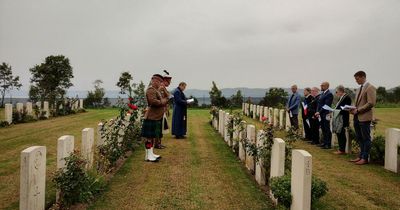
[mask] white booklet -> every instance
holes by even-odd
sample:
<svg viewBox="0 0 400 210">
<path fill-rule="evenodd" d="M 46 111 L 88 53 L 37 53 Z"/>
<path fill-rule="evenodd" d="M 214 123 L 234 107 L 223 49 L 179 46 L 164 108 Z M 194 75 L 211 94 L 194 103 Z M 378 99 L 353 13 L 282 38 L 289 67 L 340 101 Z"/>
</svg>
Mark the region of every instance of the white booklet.
<svg viewBox="0 0 400 210">
<path fill-rule="evenodd" d="M 325 104 L 322 108 L 331 112 L 335 110 L 333 109 L 329 106 Z"/>
<path fill-rule="evenodd" d="M 192 98 L 190 99 L 189 100 L 188 98 L 187 103 L 193 103 L 194 101 L 194 99 Z"/>
<path fill-rule="evenodd" d="M 349 111 L 357 108 L 355 106 L 345 105 L 346 106 L 341 106 L 341 109 L 344 110 Z"/>
</svg>

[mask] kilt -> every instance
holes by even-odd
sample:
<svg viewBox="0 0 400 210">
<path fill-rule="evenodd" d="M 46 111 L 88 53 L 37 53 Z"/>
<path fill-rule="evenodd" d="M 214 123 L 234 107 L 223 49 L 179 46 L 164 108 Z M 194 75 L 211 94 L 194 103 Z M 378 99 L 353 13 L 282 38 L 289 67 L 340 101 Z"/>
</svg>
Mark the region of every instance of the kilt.
<svg viewBox="0 0 400 210">
<path fill-rule="evenodd" d="M 145 119 L 143 122 L 141 136 L 147 138 L 162 138 L 162 121 L 160 120 L 151 120 Z"/>
</svg>

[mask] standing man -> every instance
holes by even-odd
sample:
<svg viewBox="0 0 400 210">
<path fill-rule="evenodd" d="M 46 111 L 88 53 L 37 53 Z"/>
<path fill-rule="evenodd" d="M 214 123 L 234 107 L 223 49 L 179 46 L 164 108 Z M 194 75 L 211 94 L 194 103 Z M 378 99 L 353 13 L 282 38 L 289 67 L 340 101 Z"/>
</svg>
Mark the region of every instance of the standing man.
<svg viewBox="0 0 400 210">
<path fill-rule="evenodd" d="M 327 105 L 327 106 L 331 107 L 333 100 L 333 95 L 329 90 L 329 83 L 327 82 L 322 82 L 321 85 L 321 90 L 322 92 L 318 102 L 317 114 L 316 112 L 315 116 L 319 118 L 322 131 L 323 135 L 323 138 L 324 142 L 320 145 L 322 149 L 331 149 L 331 142 L 332 134 L 330 128 L 330 111 L 323 109 L 323 106 Z"/>
<path fill-rule="evenodd" d="M 305 96 L 304 100 L 301 104 L 302 118 L 305 135 L 305 139 L 309 141 L 311 141 L 311 124 L 308 115 L 309 114 L 308 111 L 309 107 L 308 107 L 311 102 L 313 98 L 311 95 L 311 88 L 308 87 L 304 89 L 304 96 Z"/>
<path fill-rule="evenodd" d="M 163 149 L 167 146 L 162 145 L 162 140 L 163 134 L 168 133 L 169 129 L 167 117 L 169 116 L 169 107 L 167 102 L 164 107 L 164 112 L 161 125 L 161 132 L 162 130 L 161 138 L 156 139 L 156 143 L 154 147 L 157 149 Z M 170 97 L 170 94 L 167 88 L 170 85 L 172 77 L 169 76 L 169 73 L 163 76 L 163 81 L 160 86 L 159 90 L 161 94 L 161 97 L 166 100 L 169 101 Z M 167 73 L 168 72 L 164 70 L 164 72 L 166 72 Z"/>
<path fill-rule="evenodd" d="M 172 135 L 175 135 L 176 139 L 184 139 L 187 131 L 187 100 L 184 93 L 183 92 L 186 88 L 187 84 L 185 82 L 181 82 L 177 88 L 175 89 L 173 93 L 174 97 L 173 118 L 172 119 Z"/>
<path fill-rule="evenodd" d="M 359 144 L 360 148 L 360 152 L 359 157 L 351 161 L 358 165 L 367 164 L 371 145 L 370 125 L 373 118 L 373 108 L 376 103 L 376 88 L 372 85 L 367 82 L 366 77 L 366 73 L 363 71 L 357 71 L 354 75 L 356 81 L 360 86 L 356 93 L 355 108 L 350 111 L 354 116 L 354 126 L 357 140 Z"/>
<path fill-rule="evenodd" d="M 336 94 L 339 98 L 339 100 L 336 105 L 335 109 L 335 113 L 338 112 L 338 115 L 334 117 L 337 118 L 341 118 L 342 124 L 340 125 L 336 125 L 336 122 L 339 122 L 338 121 L 334 119 L 333 123 L 333 127 L 337 127 L 337 131 L 336 129 L 334 129 L 337 134 L 339 146 L 339 150 L 333 153 L 338 155 L 343 154 L 345 154 L 346 140 L 346 130 L 349 126 L 349 112 L 348 110 L 344 110 L 340 109 L 346 105 L 351 105 L 351 98 L 345 93 L 345 89 L 344 86 L 340 85 L 336 88 Z M 339 123 L 341 122 L 337 123 L 338 124 L 341 124 Z"/>
<path fill-rule="evenodd" d="M 147 161 L 156 162 L 160 156 L 153 153 L 153 148 L 155 143 L 155 139 L 160 138 L 162 134 L 161 127 L 161 122 L 164 112 L 164 108 L 168 101 L 162 98 L 159 89 L 163 81 L 163 77 L 157 73 L 152 76 L 151 82 L 146 92 L 146 97 L 148 106 L 145 114 L 144 119 L 142 126 L 142 135 L 146 140 L 145 144 L 146 152 L 145 160 Z"/>
<path fill-rule="evenodd" d="M 286 110 L 288 113 L 290 117 L 290 120 L 291 126 L 295 128 L 296 131 L 298 128 L 298 115 L 300 100 L 300 96 L 297 92 L 297 85 L 292 85 L 291 88 L 292 94 L 289 99 L 286 106 Z"/>
<path fill-rule="evenodd" d="M 320 135 L 319 131 L 320 125 L 318 118 L 315 114 L 317 111 L 319 98 L 320 96 L 319 92 L 320 92 L 319 88 L 315 87 L 314 86 L 311 90 L 311 93 L 312 99 L 308 106 L 308 118 L 310 122 L 310 128 L 311 140 L 312 140 L 311 144 L 315 145 L 319 145 L 320 143 Z"/>
</svg>

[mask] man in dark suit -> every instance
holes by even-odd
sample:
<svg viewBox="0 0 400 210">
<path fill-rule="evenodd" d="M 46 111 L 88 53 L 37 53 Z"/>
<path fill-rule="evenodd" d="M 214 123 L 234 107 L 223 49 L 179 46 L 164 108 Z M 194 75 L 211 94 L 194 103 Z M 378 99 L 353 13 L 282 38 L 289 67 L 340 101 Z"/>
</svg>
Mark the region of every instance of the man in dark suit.
<svg viewBox="0 0 400 210">
<path fill-rule="evenodd" d="M 322 92 L 319 99 L 318 104 L 317 113 L 314 115 L 320 119 L 320 123 L 323 135 L 324 142 L 320 145 L 323 149 L 330 149 L 331 147 L 331 142 L 332 134 L 330 128 L 330 112 L 327 110 L 323 109 L 323 106 L 327 105 L 327 106 L 331 107 L 333 100 L 333 95 L 329 90 L 329 83 L 327 82 L 322 82 L 321 85 L 321 90 Z"/>
<path fill-rule="evenodd" d="M 294 127 L 297 131 L 298 127 L 298 116 L 300 100 L 300 96 L 297 91 L 297 85 L 292 85 L 291 87 L 292 95 L 290 96 L 286 106 L 286 110 L 288 113 L 290 117 L 290 122 L 292 127 Z"/>
<path fill-rule="evenodd" d="M 339 113 L 339 117 L 343 118 L 342 119 L 342 125 L 340 131 L 336 132 L 337 134 L 339 146 L 339 150 L 333 153 L 340 155 L 341 154 L 345 154 L 346 141 L 346 137 L 345 132 L 346 134 L 346 128 L 350 127 L 349 126 L 349 111 L 347 110 L 342 110 L 340 109 L 346 105 L 351 105 L 351 98 L 345 92 L 345 88 L 341 85 L 339 85 L 336 89 L 336 94 L 339 98 L 339 100 L 336 105 L 335 109 L 337 110 L 341 110 Z"/>
<path fill-rule="evenodd" d="M 311 90 L 311 95 L 312 99 L 308 106 L 308 118 L 310 122 L 310 131 L 312 143 L 310 144 L 317 145 L 321 144 L 319 139 L 320 137 L 319 128 L 320 126 L 318 118 L 315 114 L 317 111 L 319 98 L 320 96 L 319 92 L 320 92 L 319 88 L 315 87 L 314 86 Z"/>
<path fill-rule="evenodd" d="M 360 152 L 359 157 L 351 161 L 358 165 L 368 164 L 369 153 L 371 146 L 370 124 L 373 119 L 373 108 L 376 103 L 376 88 L 372 85 L 367 82 L 366 77 L 366 73 L 363 71 L 358 71 L 354 76 L 356 81 L 360 86 L 356 93 L 355 108 L 350 111 L 354 116 L 354 126 L 357 140 L 360 146 Z"/>
<path fill-rule="evenodd" d="M 311 132 L 310 128 L 311 126 L 310 121 L 308 115 L 309 115 L 308 111 L 308 107 L 311 102 L 313 98 L 311 95 L 311 88 L 308 87 L 304 89 L 304 97 L 305 97 L 302 103 L 301 104 L 302 118 L 303 122 L 303 126 L 305 134 L 305 139 L 309 141 L 311 141 Z"/>
</svg>

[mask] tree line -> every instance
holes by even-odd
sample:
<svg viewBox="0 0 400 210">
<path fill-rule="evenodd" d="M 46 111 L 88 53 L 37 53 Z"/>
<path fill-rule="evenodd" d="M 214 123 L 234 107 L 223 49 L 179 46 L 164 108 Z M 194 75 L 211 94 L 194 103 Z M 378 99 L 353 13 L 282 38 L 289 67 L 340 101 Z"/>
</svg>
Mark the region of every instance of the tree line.
<svg viewBox="0 0 400 210">
<path fill-rule="evenodd" d="M 246 100 L 243 96 L 242 93 L 239 89 L 237 93 L 228 98 L 224 97 L 221 90 L 217 86 L 213 80 L 211 89 L 209 93 L 211 101 L 211 106 L 237 108 L 241 107 L 243 102 L 254 103 L 249 96 Z M 259 105 L 282 108 L 286 105 L 288 94 L 283 88 L 279 88 L 273 87 L 266 91 L 265 95 L 259 103 Z M 400 85 L 388 91 L 385 87 L 377 87 L 377 101 L 378 105 L 392 104 L 396 105 L 400 104 Z M 348 88 L 344 90 L 354 101 L 356 90 Z"/>
</svg>

